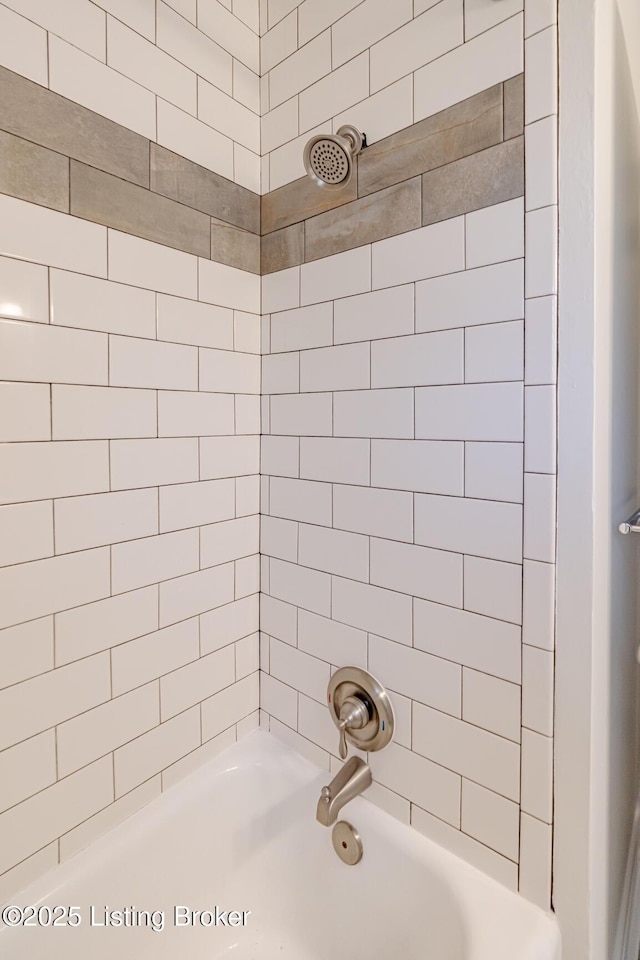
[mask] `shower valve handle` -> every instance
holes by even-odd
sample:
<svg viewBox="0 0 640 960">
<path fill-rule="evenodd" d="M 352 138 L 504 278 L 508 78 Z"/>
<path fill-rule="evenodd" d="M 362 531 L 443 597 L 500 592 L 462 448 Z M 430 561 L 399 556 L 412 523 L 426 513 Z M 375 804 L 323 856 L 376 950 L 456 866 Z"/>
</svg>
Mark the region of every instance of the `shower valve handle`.
<svg viewBox="0 0 640 960">
<path fill-rule="evenodd" d="M 346 733 L 348 729 L 361 729 L 368 723 L 371 717 L 370 711 L 366 702 L 357 696 L 349 696 L 344 701 L 340 710 L 340 722 L 338 726 L 340 736 L 339 743 L 339 755 L 342 760 L 346 759 L 347 753 Z"/>
</svg>

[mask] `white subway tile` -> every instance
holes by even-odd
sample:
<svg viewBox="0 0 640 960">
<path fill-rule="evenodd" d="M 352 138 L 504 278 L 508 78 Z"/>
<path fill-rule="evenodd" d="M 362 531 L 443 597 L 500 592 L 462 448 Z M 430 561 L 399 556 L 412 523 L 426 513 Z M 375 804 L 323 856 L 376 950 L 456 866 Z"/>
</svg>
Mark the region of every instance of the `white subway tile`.
<svg viewBox="0 0 640 960">
<path fill-rule="evenodd" d="M 524 202 L 521 197 L 481 209 L 466 215 L 466 263 L 468 269 L 524 257 Z"/>
<path fill-rule="evenodd" d="M 522 733 L 522 788 L 521 807 L 523 812 L 530 814 L 548 824 L 552 824 L 553 810 L 553 739 L 523 728 Z"/>
<path fill-rule="evenodd" d="M 494 441 L 506 441 L 521 442 L 523 438 L 523 387 L 518 383 L 457 385 L 418 388 L 415 392 L 416 414 L 416 437 L 428 439 Z"/>
<path fill-rule="evenodd" d="M 261 476 L 257 475 L 246 477 L 238 477 L 235 482 L 236 490 L 236 516 L 238 517 L 259 514 L 260 510 L 260 486 Z"/>
<path fill-rule="evenodd" d="M 50 384 L 42 383 L 7 382 L 0 382 L 0 442 L 27 441 L 40 441 L 49 440 L 51 435 Z"/>
<path fill-rule="evenodd" d="M 334 336 L 336 344 L 357 341 L 365 341 L 414 333 L 414 285 L 404 285 L 335 301 L 334 307 Z"/>
<path fill-rule="evenodd" d="M 268 516 L 262 516 L 260 537 L 261 553 L 266 556 L 270 556 L 296 563 L 298 559 L 298 527 L 297 523 Z"/>
<path fill-rule="evenodd" d="M 0 445 L 0 504 L 100 492 L 108 489 L 108 446 L 106 442 L 94 441 L 90 442 L 9 443 Z"/>
<path fill-rule="evenodd" d="M 108 654 L 104 653 L 52 671 L 3 690 L 0 694 L 0 711 L 1 723 L 0 744 L 2 749 L 24 740 L 110 699 L 110 678 Z"/>
<path fill-rule="evenodd" d="M 257 114 L 238 101 L 199 77 L 198 84 L 198 117 L 205 123 L 224 134 L 236 143 L 244 145 L 247 149 L 256 153 L 260 151 L 260 120 Z"/>
<path fill-rule="evenodd" d="M 229 646 L 199 659 L 161 678 L 160 685 L 161 718 L 163 722 L 211 696 L 233 683 L 235 679 L 235 663 L 233 646 Z"/>
<path fill-rule="evenodd" d="M 520 629 L 514 625 L 439 604 L 418 600 L 414 601 L 414 643 L 417 648 L 506 680 L 519 684 L 521 671 L 521 652 Z"/>
<path fill-rule="evenodd" d="M 96 384 L 106 384 L 108 380 L 108 360 L 107 337 L 103 334 L 62 328 L 46 324 L 9 320 L 0 320 L 0 377 L 8 380 L 45 381 Z"/>
<path fill-rule="evenodd" d="M 49 786 L 56 781 L 56 751 L 55 730 L 49 730 L 0 753 L 0 813 Z"/>
<path fill-rule="evenodd" d="M 285 724 L 295 729 L 297 725 L 297 690 L 266 673 L 262 673 L 260 681 L 260 698 L 261 708 Z"/>
<path fill-rule="evenodd" d="M 371 387 L 387 387 L 459 383 L 465 380 L 465 350 L 464 335 L 460 329 L 433 333 L 379 340 L 371 343 Z"/>
<path fill-rule="evenodd" d="M 253 475 L 259 472 L 260 436 L 239 436 L 237 437 L 204 438 L 200 439 L 200 479 L 215 479 L 245 475 Z"/>
<path fill-rule="evenodd" d="M 126 440 L 112 441 L 110 445 L 111 455 L 111 485 L 113 490 L 172 484 L 198 480 L 198 452 L 196 439 L 181 438 L 176 439 Z"/>
<path fill-rule="evenodd" d="M 258 708 L 259 700 L 259 676 L 257 672 L 248 677 L 244 678 L 205 701 L 202 705 L 202 738 L 204 742 L 251 714 Z"/>
<path fill-rule="evenodd" d="M 407 645 L 411 645 L 412 631 L 412 602 L 410 597 L 402 594 L 349 580 L 334 577 L 332 591 L 332 617 L 337 621 L 348 624 L 362 630 L 366 630 Z"/>
<path fill-rule="evenodd" d="M 371 755 L 369 761 L 375 780 L 383 784 L 413 802 L 420 803 L 441 819 L 458 828 L 460 820 L 460 804 L 461 782 L 459 776 L 397 744 L 392 742 L 386 750 Z"/>
<path fill-rule="evenodd" d="M 555 562 L 556 540 L 556 479 L 554 475 L 532 474 L 526 473 L 524 491 L 524 556 L 528 559 L 551 563 Z"/>
<path fill-rule="evenodd" d="M 557 22 L 557 0 L 525 0 L 525 37 L 528 37 Z"/>
<path fill-rule="evenodd" d="M 371 249 L 368 245 L 301 265 L 301 305 L 317 303 L 362 293 L 371 290 Z"/>
<path fill-rule="evenodd" d="M 374 440 L 371 444 L 371 482 L 374 487 L 385 487 L 395 489 L 462 496 L 464 488 L 464 446 L 460 443 L 389 440 Z"/>
<path fill-rule="evenodd" d="M 57 743 L 57 757 L 59 776 L 63 777 L 101 757 L 158 725 L 160 720 L 158 684 L 152 683 L 112 700 L 58 726 L 56 731 Z"/>
<path fill-rule="evenodd" d="M 257 194 L 261 193 L 262 159 L 258 153 L 254 153 L 238 143 L 234 143 L 233 147 L 234 161 L 234 182 Z"/>
<path fill-rule="evenodd" d="M 235 488 L 233 479 L 225 479 L 167 486 L 160 488 L 160 532 L 168 532 L 229 519 L 234 516 L 235 500 Z"/>
<path fill-rule="evenodd" d="M 335 59 L 332 71 L 326 76 L 318 80 L 300 94 L 299 101 L 299 121 L 301 131 L 308 131 L 334 115 L 343 111 L 351 105 L 364 99 L 369 93 L 369 51 L 363 53 L 341 66 L 336 66 Z"/>
<path fill-rule="evenodd" d="M 65 861 L 125 820 L 160 795 L 161 789 L 160 777 L 157 776 L 124 796 L 66 833 L 59 840 L 61 862 Z"/>
<path fill-rule="evenodd" d="M 271 638 L 270 645 L 270 674 L 277 679 L 298 691 L 325 705 L 327 687 L 330 677 L 329 664 L 278 640 Z"/>
<path fill-rule="evenodd" d="M 414 434 L 414 395 L 412 389 L 380 389 L 341 392 L 334 394 L 334 432 L 337 436 L 375 438 L 412 438 Z"/>
<path fill-rule="evenodd" d="M 153 41 L 155 37 L 155 6 L 152 0 L 136 0 L 132 4 L 130 0 L 101 0 L 101 7 L 148 39 Z"/>
<path fill-rule="evenodd" d="M 0 677 L 0 689 L 15 684 L 52 669 L 54 664 L 53 653 L 53 617 L 44 617 L 10 628 L 0 630 L 0 656 L 4 665 Z"/>
<path fill-rule="evenodd" d="M 332 489 L 330 484 L 305 480 L 273 477 L 270 483 L 270 512 L 272 516 L 329 526 L 332 521 Z"/>
<path fill-rule="evenodd" d="M 413 18 L 413 0 L 399 0 L 391 6 L 383 0 L 366 0 L 334 24 L 332 30 L 332 63 L 334 68 L 350 60 L 362 51 L 368 49 L 377 41 L 388 36 Z"/>
<path fill-rule="evenodd" d="M 351 123 L 355 125 L 366 134 L 367 142 L 371 144 L 412 124 L 413 120 L 413 78 L 410 74 L 349 108 L 343 113 L 333 118 L 333 126 L 336 131 L 344 124 Z"/>
<path fill-rule="evenodd" d="M 464 217 L 457 217 L 377 242 L 372 245 L 372 276 L 374 289 L 402 284 L 464 270 Z"/>
<path fill-rule="evenodd" d="M 152 586 L 78 607 L 56 614 L 55 622 L 56 628 L 56 666 L 60 666 L 150 633 L 158 628 L 158 587 Z"/>
<path fill-rule="evenodd" d="M 522 623 L 522 566 L 515 564 L 511 564 L 470 556 L 464 558 L 464 609 L 517 624 Z"/>
<path fill-rule="evenodd" d="M 168 392 L 158 392 L 158 436 L 163 437 L 180 437 L 234 434 L 234 396 L 189 392 L 172 391 Z"/>
<path fill-rule="evenodd" d="M 262 277 L 262 309 L 264 313 L 272 313 L 300 306 L 300 267 L 293 267 Z"/>
<path fill-rule="evenodd" d="M 234 16 L 250 27 L 254 33 L 259 33 L 260 29 L 260 25 L 259 0 L 234 0 L 232 7 Z"/>
<path fill-rule="evenodd" d="M 49 87 L 57 93 L 92 110 L 113 121 L 135 131 L 145 137 L 156 140 L 155 94 L 60 39 L 52 35 L 49 38 Z"/>
<path fill-rule="evenodd" d="M 523 567 L 523 643 L 546 650 L 553 650 L 555 643 L 555 570 L 553 564 L 525 560 Z"/>
<path fill-rule="evenodd" d="M 513 861 L 518 862 L 520 817 L 518 804 L 509 800 L 464 778 L 462 782 L 461 827 L 463 833 L 470 835 L 488 847 Z"/>
<path fill-rule="evenodd" d="M 275 718 L 276 717 L 267 718 L 268 728 L 273 735 L 286 744 L 294 751 L 319 768 L 325 770 L 330 774 L 330 757 L 328 753 L 309 740 Z"/>
<path fill-rule="evenodd" d="M 556 469 L 556 388 L 551 386 L 533 386 L 525 388 L 525 471 L 532 473 L 555 473 Z"/>
<path fill-rule="evenodd" d="M 337 732 L 332 722 L 325 703 L 321 704 L 299 693 L 298 714 L 298 732 L 329 753 L 336 755 L 338 751 L 338 740 L 336 736 Z"/>
<path fill-rule="evenodd" d="M 440 549 L 482 556 L 492 559 L 518 563 L 522 558 L 522 508 L 516 504 L 419 494 L 415 497 L 415 542 Z"/>
<path fill-rule="evenodd" d="M 157 45 L 202 77 L 228 93 L 232 92 L 232 58 L 228 52 L 196 28 L 196 0 L 168 0 L 171 6 L 177 9 L 179 16 L 163 2 L 158 3 L 156 28 L 157 32 L 156 41 Z"/>
<path fill-rule="evenodd" d="M 557 293 L 558 252 L 558 210 L 554 205 L 526 213 L 526 232 L 527 254 L 525 289 L 527 298 L 546 296 Z"/>
<path fill-rule="evenodd" d="M 55 525 L 56 553 L 60 554 L 153 535 L 158 533 L 158 499 L 156 489 L 147 489 L 55 500 Z"/>
<path fill-rule="evenodd" d="M 326 30 L 308 43 L 301 41 L 305 44 L 300 49 L 270 71 L 269 80 L 270 106 L 273 108 L 313 84 L 331 71 L 331 44 L 330 31 Z"/>
<path fill-rule="evenodd" d="M 116 545 L 111 548 L 112 593 L 121 593 L 164 580 L 168 580 L 198 569 L 198 551 L 199 533 L 197 529 L 174 533 L 169 533 Z"/>
<path fill-rule="evenodd" d="M 187 253 L 109 229 L 109 279 L 179 296 L 197 298 L 197 258 Z"/>
<path fill-rule="evenodd" d="M 303 351 L 300 355 L 300 390 L 305 392 L 367 389 L 370 385 L 370 349 L 368 344 L 360 343 L 321 349 Z"/>
<path fill-rule="evenodd" d="M 256 73 L 259 69 L 259 39 L 257 34 L 215 0 L 198 0 L 198 29 L 214 39 L 234 57 L 238 59 Z"/>
<path fill-rule="evenodd" d="M 148 683 L 198 658 L 198 624 L 197 617 L 119 645 L 111 651 L 113 696 L 117 696 Z"/>
<path fill-rule="evenodd" d="M 557 301 L 555 297 L 550 296 L 528 300 L 526 306 L 525 341 L 525 385 L 556 383 L 557 373 Z"/>
<path fill-rule="evenodd" d="M 51 269 L 50 273 L 51 279 L 51 322 L 59 325 L 151 338 L 156 336 L 155 294 L 151 291 L 69 272 Z"/>
<path fill-rule="evenodd" d="M 506 262 L 435 278 L 416 284 L 416 331 L 423 331 L 475 325 L 521 319 L 524 315 L 524 260 L 513 260 Z"/>
<path fill-rule="evenodd" d="M 297 645 L 297 618 L 298 612 L 295 607 L 263 593 L 260 599 L 260 616 L 261 628 L 267 633 L 295 646 Z"/>
<path fill-rule="evenodd" d="M 462 606 L 463 588 L 463 570 L 462 557 L 456 554 L 393 541 L 372 539 L 371 544 L 371 583 L 401 592 L 455 606 Z"/>
<path fill-rule="evenodd" d="M 525 123 L 530 124 L 549 115 L 558 113 L 558 71 L 557 30 L 554 25 L 527 38 L 524 45 L 527 65 L 525 77 Z"/>
<path fill-rule="evenodd" d="M 530 900 L 546 911 L 550 909 L 551 904 L 553 828 L 522 812 L 520 830 L 520 856 L 519 891 L 526 899 Z"/>
<path fill-rule="evenodd" d="M 267 154 L 278 147 L 292 140 L 298 136 L 298 97 L 293 97 L 263 115 L 261 123 L 261 134 L 262 152 Z"/>
<path fill-rule="evenodd" d="M 259 517 L 255 515 L 216 523 L 202 527 L 200 534 L 200 558 L 202 567 L 213 566 L 243 557 L 250 556 L 259 552 Z"/>
<path fill-rule="evenodd" d="M 490 731 L 515 742 L 520 743 L 520 723 L 521 689 L 519 685 L 465 667 L 463 671 L 462 690 L 462 716 L 465 721 Z"/>
<path fill-rule="evenodd" d="M 235 644 L 236 679 L 240 680 L 256 672 L 260 669 L 259 649 L 259 633 L 257 632 L 249 636 L 244 638 Z M 258 727 L 257 717 L 256 722 L 252 724 L 250 718 L 245 718 L 243 722 L 248 732 Z M 238 738 L 245 734 L 238 728 Z"/>
<path fill-rule="evenodd" d="M 413 730 L 413 749 L 418 753 L 508 798 L 518 802 L 520 790 L 520 750 L 519 745 L 421 704 L 414 705 Z"/>
<path fill-rule="evenodd" d="M 298 647 L 313 656 L 339 667 L 351 664 L 367 668 L 367 635 L 363 632 L 334 621 L 300 609 L 298 616 Z"/>
<path fill-rule="evenodd" d="M 332 433 L 333 398 L 331 393 L 300 395 L 296 394 L 275 396 L 271 398 L 271 430 L 273 434 L 317 436 L 328 435 Z"/>
<path fill-rule="evenodd" d="M 0 257 L 0 316 L 15 319 L 28 320 L 47 323 L 49 319 L 49 305 L 48 272 L 44 266 L 30 263 L 24 261 Z"/>
<path fill-rule="evenodd" d="M 370 448 L 370 442 L 366 439 L 318 438 L 301 437 L 300 442 L 300 472 L 301 478 L 340 483 L 369 485 Z"/>
<path fill-rule="evenodd" d="M 260 277 L 250 272 L 212 261 L 198 258 L 199 280 L 199 299 L 206 302 L 255 314 L 260 314 Z"/>
<path fill-rule="evenodd" d="M 53 510 L 50 500 L 0 507 L 0 567 L 53 556 Z"/>
<path fill-rule="evenodd" d="M 258 630 L 259 622 L 259 608 L 258 597 L 254 595 L 222 606 L 201 615 L 200 620 L 200 631 L 201 655 L 204 655 L 251 634 Z"/>
<path fill-rule="evenodd" d="M 24 889 L 47 872 L 57 866 L 59 862 L 58 849 L 58 840 L 56 839 L 31 856 L 29 856 L 12 868 L 3 873 L 0 879 L 0 896 L 3 901 L 8 901 L 15 891 Z"/>
<path fill-rule="evenodd" d="M 522 503 L 523 497 L 523 444 L 512 443 L 472 442 L 465 444 L 465 496 L 474 498 Z"/>
<path fill-rule="evenodd" d="M 441 57 L 449 51 L 463 43 L 464 36 L 462 3 L 458 0 L 445 0 L 420 16 L 415 12 L 415 19 L 377 43 L 371 50 L 371 90 L 375 91 Z M 490 86 L 491 82 L 478 84 L 477 90 Z M 464 93 L 459 97 L 455 97 L 454 103 L 470 94 Z M 436 107 L 430 114 L 441 108 Z"/>
<path fill-rule="evenodd" d="M 120 797 L 181 758 L 200 745 L 200 712 L 196 706 L 159 726 L 133 741 L 119 748 L 115 753 L 113 758 L 116 797 Z"/>
<path fill-rule="evenodd" d="M 74 217 L 8 196 L 0 196 L 0 255 L 34 261 L 48 265 L 104 277 L 107 271 L 106 228 Z"/>
<path fill-rule="evenodd" d="M 357 580 L 369 581 L 369 539 L 366 537 L 302 523 L 299 530 L 299 540 L 298 561 L 301 565 Z"/>
<path fill-rule="evenodd" d="M 459 665 L 373 635 L 369 639 L 369 668 L 374 675 L 384 677 L 385 684 L 388 688 L 414 700 L 457 717 L 461 716 L 462 678 L 462 671 Z"/>
<path fill-rule="evenodd" d="M 558 144 L 557 116 L 549 116 L 525 127 L 525 138 L 527 162 L 526 198 L 526 209 L 530 210 L 556 204 L 558 197 L 558 170 L 557 166 Z"/>
<path fill-rule="evenodd" d="M 315 347 L 325 346 L 332 343 L 332 330 L 333 304 L 328 302 L 280 313 L 274 313 L 271 318 L 271 353 L 277 353 L 283 351 L 303 350 Z"/>
<path fill-rule="evenodd" d="M 451 51 L 448 55 L 435 60 L 418 70 L 414 77 L 415 104 L 414 109 L 414 120 L 418 121 L 471 96 L 482 90 L 520 74 L 523 70 L 523 18 L 521 14 L 515 16 Z"/>
<path fill-rule="evenodd" d="M 262 390 L 264 394 L 291 393 L 297 393 L 299 389 L 300 361 L 299 353 L 295 353 L 271 354 L 262 357 Z"/>
<path fill-rule="evenodd" d="M 0 819 L 0 871 L 3 872 L 45 846 L 73 827 L 109 804 L 113 799 L 113 775 L 111 758 L 105 758 L 62 780 L 26 801 L 5 812 Z"/>
<path fill-rule="evenodd" d="M 465 40 L 467 41 L 493 27 L 523 10 L 523 0 L 507 0 L 498 4 L 488 3 L 484 0 L 466 0 L 465 7 Z"/>
<path fill-rule="evenodd" d="M 505 323 L 493 323 L 486 325 L 473 327 L 465 331 L 465 347 L 464 352 L 465 382 L 482 382 L 522 380 L 524 376 L 524 324 L 522 320 Z"/>
<path fill-rule="evenodd" d="M 110 387 L 68 386 L 52 384 L 52 427 L 54 440 L 106 439 L 111 438 L 155 437 L 157 431 L 156 422 L 156 393 L 149 390 L 127 390 Z"/>
<path fill-rule="evenodd" d="M 13 12 L 3 5 L 0 9 L 0 65 L 46 87 L 48 83 L 48 73 L 47 32 L 37 25 L 39 17 L 28 19 Z M 24 4 L 17 4 L 21 13 L 28 15 L 32 11 L 24 10 Z"/>
<path fill-rule="evenodd" d="M 233 142 L 227 137 L 188 114 L 161 99 L 157 99 L 157 109 L 158 143 L 175 152 L 231 180 L 234 176 L 234 157 Z M 167 290 L 166 292 L 180 294 L 179 290 Z M 195 296 L 195 293 L 187 293 L 186 296 Z"/>
<path fill-rule="evenodd" d="M 203 348 L 199 350 L 200 362 L 199 389 L 227 393 L 260 393 L 260 357 L 256 355 L 236 352 L 212 350 Z"/>
<path fill-rule="evenodd" d="M 300 45 L 306 44 L 309 40 L 341 18 L 358 4 L 358 0 L 325 0 L 321 3 L 316 0 L 305 0 L 299 6 L 298 12 L 299 22 L 299 41 Z M 290 0 L 269 0 L 269 18 L 270 26 L 275 20 L 281 7 L 290 9 L 296 5 Z"/>
<path fill-rule="evenodd" d="M 277 560 L 270 560 L 270 592 L 276 598 L 322 615 L 329 616 L 331 609 L 331 577 L 326 574 L 296 565 Z"/>
<path fill-rule="evenodd" d="M 374 536 L 385 537 L 412 542 L 413 538 L 413 497 L 408 493 L 339 485 L 334 487 L 333 506 L 333 521 L 335 527 Z"/>
<path fill-rule="evenodd" d="M 262 436 L 261 441 L 261 474 L 298 477 L 299 448 L 299 442 L 298 437 Z M 323 478 L 310 476 L 311 479 L 321 479 Z M 312 473 L 311 469 L 307 472 Z"/>
<path fill-rule="evenodd" d="M 109 594 L 109 552 L 107 548 L 25 563 L 0 569 L 0 592 L 1 602 L 0 626 L 9 626 L 105 597 Z"/>
<path fill-rule="evenodd" d="M 233 312 L 229 309 L 170 296 L 158 295 L 157 317 L 158 329 L 158 339 L 199 346 L 232 350 L 234 335 L 233 325 L 234 321 Z"/>
<path fill-rule="evenodd" d="M 553 652 L 523 645 L 522 709 L 522 722 L 523 726 L 549 737 L 553 737 L 554 729 L 553 723 L 554 711 L 554 656 Z"/>
<path fill-rule="evenodd" d="M 297 12 L 292 10 L 290 14 L 283 18 L 261 38 L 261 73 L 266 74 L 275 66 L 280 63 L 296 51 L 298 47 L 298 21 Z"/>
<path fill-rule="evenodd" d="M 109 67 L 191 114 L 195 115 L 197 106 L 196 75 L 155 44 L 155 23 L 150 43 L 117 20 L 109 16 L 107 26 L 107 60 Z"/>
<path fill-rule="evenodd" d="M 234 342 L 235 350 L 241 352 L 259 354 L 262 352 L 261 347 L 261 323 L 262 319 L 260 315 L 234 310 Z"/>
</svg>

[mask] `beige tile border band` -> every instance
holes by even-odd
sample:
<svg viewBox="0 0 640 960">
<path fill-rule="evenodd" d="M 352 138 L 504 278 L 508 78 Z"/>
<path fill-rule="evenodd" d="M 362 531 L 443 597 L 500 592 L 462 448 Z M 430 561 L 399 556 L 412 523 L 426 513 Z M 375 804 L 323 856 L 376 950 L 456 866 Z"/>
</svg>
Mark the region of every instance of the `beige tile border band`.
<svg viewBox="0 0 640 960">
<path fill-rule="evenodd" d="M 151 141 L 0 66 L 0 192 L 258 274 L 265 274 L 344 251 L 524 194 L 523 75 L 497 85 L 371 145 L 359 156 L 353 181 L 343 190 L 325 191 L 303 177 L 262 197 Z"/>
</svg>

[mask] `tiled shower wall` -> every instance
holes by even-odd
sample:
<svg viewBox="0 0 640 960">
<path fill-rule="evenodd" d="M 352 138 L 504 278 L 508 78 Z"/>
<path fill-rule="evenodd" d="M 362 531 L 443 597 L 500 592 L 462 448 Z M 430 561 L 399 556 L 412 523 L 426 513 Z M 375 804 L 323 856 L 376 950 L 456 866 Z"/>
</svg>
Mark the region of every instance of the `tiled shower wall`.
<svg viewBox="0 0 640 960">
<path fill-rule="evenodd" d="M 151 2 L 108 2 L 108 14 L 88 0 L 63 4 L 23 0 L 0 7 L 0 590 L 0 899 L 83 846 L 258 723 L 258 667 L 260 354 L 259 197 L 234 181 L 249 154 L 240 128 L 219 133 L 206 124 L 207 78 L 240 95 L 253 31 L 224 8 L 208 4 L 195 29 L 195 3 L 157 4 Z M 179 41 L 189 66 L 177 64 L 161 48 Z M 155 143 L 157 139 L 227 175 L 205 169 Z M 223 126 L 241 101 L 224 102 Z M 206 36 L 206 28 L 230 46 L 226 53 Z M 196 118 L 196 90 L 206 94 Z M 224 164 L 213 147 L 224 142 Z"/>
<path fill-rule="evenodd" d="M 396 4 L 269 0 L 269 31 L 263 39 L 263 96 L 269 97 L 263 119 L 264 176 L 272 191 L 263 198 L 263 357 L 261 699 L 267 726 L 325 767 L 337 767 L 337 736 L 324 704 L 330 670 L 348 662 L 366 665 L 391 689 L 399 723 L 393 746 L 370 759 L 375 781 L 369 796 L 391 812 L 547 909 L 551 904 L 555 509 L 556 203 L 556 13 L 552 0 L 450 0 Z M 327 192 L 313 199 L 301 175 L 302 146 L 312 133 L 334 129 L 345 121 L 360 124 L 376 147 L 362 157 L 357 180 L 338 201 Z M 462 101 L 486 91 L 486 117 L 493 108 L 492 93 L 504 81 L 504 139 L 509 121 L 507 91 L 525 67 L 526 188 L 513 193 L 515 149 L 480 141 L 481 119 L 465 145 Z"/>
</svg>

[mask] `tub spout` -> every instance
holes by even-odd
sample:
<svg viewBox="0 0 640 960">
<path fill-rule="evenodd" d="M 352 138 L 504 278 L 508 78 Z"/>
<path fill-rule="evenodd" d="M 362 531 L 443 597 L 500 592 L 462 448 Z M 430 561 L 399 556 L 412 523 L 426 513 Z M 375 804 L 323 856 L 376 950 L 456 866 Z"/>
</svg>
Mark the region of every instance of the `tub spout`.
<svg viewBox="0 0 640 960">
<path fill-rule="evenodd" d="M 358 757 L 351 757 L 344 765 L 328 786 L 323 787 L 317 807 L 317 820 L 323 825 L 328 827 L 336 822 L 339 812 L 349 801 L 363 793 L 372 784 L 372 775 L 368 764 Z"/>
</svg>

